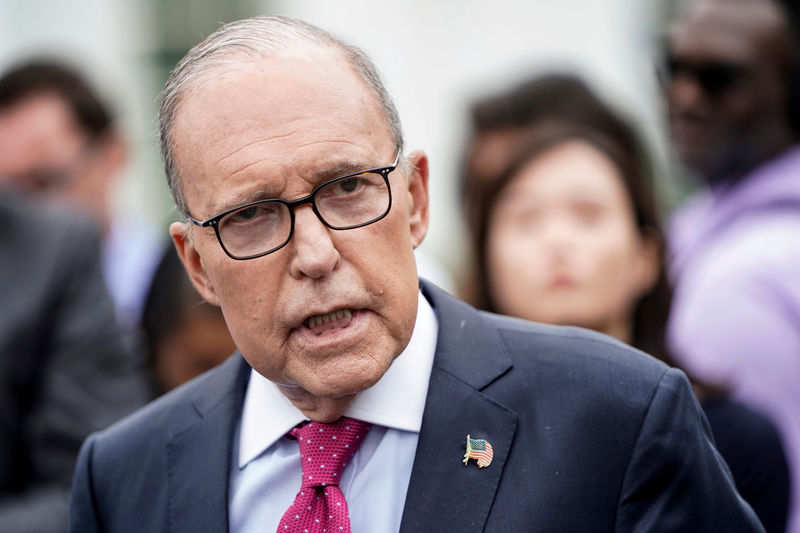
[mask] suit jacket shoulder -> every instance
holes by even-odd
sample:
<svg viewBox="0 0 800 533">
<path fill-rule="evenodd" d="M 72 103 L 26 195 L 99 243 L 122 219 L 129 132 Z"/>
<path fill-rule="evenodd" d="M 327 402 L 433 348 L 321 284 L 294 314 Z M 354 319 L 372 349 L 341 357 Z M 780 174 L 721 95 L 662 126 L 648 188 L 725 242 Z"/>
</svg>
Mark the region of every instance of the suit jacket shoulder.
<svg viewBox="0 0 800 533">
<path fill-rule="evenodd" d="M 544 326 L 476 311 L 427 284 L 422 286 L 439 319 L 439 340 L 401 531 L 416 531 L 438 529 L 465 531 L 760 531 L 760 525 L 736 492 L 726 467 L 714 448 L 704 419 L 685 376 L 651 357 L 604 336 L 576 328 Z M 493 447 L 493 462 L 484 469 L 463 461 L 467 436 L 488 441 Z"/>
<path fill-rule="evenodd" d="M 240 414 L 250 368 L 238 352 L 221 365 L 158 399 L 139 411 L 87 440 L 82 447 L 73 487 L 70 515 L 70 530 L 75 532 L 176 531 L 227 531 L 228 476 L 234 430 Z M 114 490 L 124 485 L 125 490 Z"/>
<path fill-rule="evenodd" d="M 400 531 L 651 531 L 760 531 L 751 510 L 741 501 L 710 440 L 705 423 L 683 374 L 603 336 L 576 329 L 547 327 L 480 313 L 430 286 L 422 286 L 439 319 L 439 336 L 422 425 Z M 101 434 L 88 440 L 81 452 L 72 501 L 72 530 L 81 532 L 170 531 L 227 531 L 227 492 L 233 430 L 240 414 L 249 368 L 238 354 L 220 367 Z M 486 469 L 464 460 L 466 436 L 487 441 L 493 447 L 493 460 Z M 123 484 L 135 490 L 113 490 Z"/>
</svg>

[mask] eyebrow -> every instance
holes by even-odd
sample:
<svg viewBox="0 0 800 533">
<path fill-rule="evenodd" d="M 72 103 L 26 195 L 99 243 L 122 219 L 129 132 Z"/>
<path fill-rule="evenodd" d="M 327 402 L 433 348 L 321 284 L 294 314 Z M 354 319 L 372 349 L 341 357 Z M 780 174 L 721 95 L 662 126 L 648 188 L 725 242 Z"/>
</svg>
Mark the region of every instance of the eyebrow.
<svg viewBox="0 0 800 533">
<path fill-rule="evenodd" d="M 312 190 L 320 184 L 333 179 L 360 172 L 383 167 L 371 165 L 362 161 L 349 160 L 351 161 L 340 161 L 323 168 L 313 171 L 306 180 L 313 184 Z M 213 216 L 237 207 L 264 200 L 281 199 L 290 201 L 294 199 L 286 199 L 276 195 L 263 188 L 261 188 L 250 193 L 230 199 L 222 204 L 216 211 Z"/>
<path fill-rule="evenodd" d="M 373 165 L 359 161 L 341 161 L 324 168 L 319 169 L 311 174 L 311 181 L 317 184 L 333 179 L 351 174 L 382 167 Z"/>
</svg>

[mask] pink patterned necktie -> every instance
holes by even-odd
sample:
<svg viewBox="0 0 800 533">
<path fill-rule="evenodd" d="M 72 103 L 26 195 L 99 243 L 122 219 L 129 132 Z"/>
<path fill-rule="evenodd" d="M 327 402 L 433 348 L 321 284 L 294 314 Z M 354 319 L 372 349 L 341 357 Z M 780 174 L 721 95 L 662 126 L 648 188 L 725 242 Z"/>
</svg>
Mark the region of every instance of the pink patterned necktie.
<svg viewBox="0 0 800 533">
<path fill-rule="evenodd" d="M 292 504 L 283 515 L 278 527 L 278 533 L 351 533 L 348 510 L 344 495 L 338 485 L 344 468 L 356 453 L 370 427 L 367 423 L 357 420 L 343 417 L 333 424 L 311 422 L 291 430 L 290 435 L 298 439 L 303 476 L 301 488 Z"/>
</svg>

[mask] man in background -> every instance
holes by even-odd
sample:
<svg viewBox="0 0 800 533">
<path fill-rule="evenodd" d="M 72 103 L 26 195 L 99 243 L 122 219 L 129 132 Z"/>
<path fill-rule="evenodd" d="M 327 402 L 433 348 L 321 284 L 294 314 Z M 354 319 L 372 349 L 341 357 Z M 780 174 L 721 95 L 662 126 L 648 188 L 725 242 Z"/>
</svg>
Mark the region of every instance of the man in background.
<svg viewBox="0 0 800 533">
<path fill-rule="evenodd" d="M 163 239 L 143 220 L 134 220 L 113 207 L 112 199 L 117 181 L 126 161 L 126 145 L 110 109 L 77 70 L 60 62 L 45 59 L 26 62 L 11 68 L 0 76 L 0 181 L 37 200 L 46 199 L 83 213 L 97 224 L 103 236 L 102 253 L 103 272 L 115 305 L 117 318 L 126 330 L 134 330 L 138 326 L 151 277 L 162 255 Z"/>
<path fill-rule="evenodd" d="M 706 186 L 675 215 L 670 235 L 673 254 L 672 271 L 676 284 L 673 313 L 667 332 L 676 358 L 700 379 L 730 387 L 739 398 L 771 417 L 780 430 L 792 474 L 792 505 L 789 532 L 800 533 L 800 326 L 800 151 L 797 146 L 800 117 L 798 113 L 798 36 L 787 13 L 773 0 L 698 0 L 690 3 L 670 26 L 667 37 L 666 67 L 670 133 L 681 162 L 703 180 Z"/>
</svg>

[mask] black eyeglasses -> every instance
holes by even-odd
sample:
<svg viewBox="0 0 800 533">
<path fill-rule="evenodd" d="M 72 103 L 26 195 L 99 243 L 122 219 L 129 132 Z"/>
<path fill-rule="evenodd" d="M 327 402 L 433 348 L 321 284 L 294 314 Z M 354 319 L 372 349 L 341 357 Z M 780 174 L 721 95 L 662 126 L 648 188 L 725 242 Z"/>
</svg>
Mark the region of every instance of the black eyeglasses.
<svg viewBox="0 0 800 533">
<path fill-rule="evenodd" d="M 686 76 L 694 80 L 705 93 L 713 97 L 719 97 L 733 87 L 748 79 L 752 73 L 748 66 L 724 61 L 691 61 L 671 56 L 667 56 L 664 65 L 664 82 L 668 82 L 677 77 Z"/>
<path fill-rule="evenodd" d="M 204 221 L 188 217 L 193 224 L 203 227 L 213 226 L 220 245 L 229 257 L 239 260 L 253 259 L 274 252 L 287 244 L 293 233 L 295 221 L 294 210 L 300 205 L 311 204 L 314 213 L 326 227 L 336 230 L 356 229 L 379 221 L 389 213 L 392 199 L 388 176 L 398 165 L 401 151 L 398 149 L 394 162 L 388 166 L 364 170 L 327 181 L 314 188 L 310 194 L 296 200 L 270 199 L 253 202 L 224 211 Z"/>
</svg>

